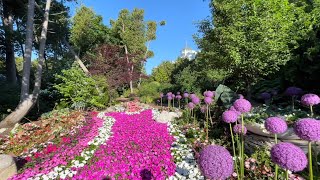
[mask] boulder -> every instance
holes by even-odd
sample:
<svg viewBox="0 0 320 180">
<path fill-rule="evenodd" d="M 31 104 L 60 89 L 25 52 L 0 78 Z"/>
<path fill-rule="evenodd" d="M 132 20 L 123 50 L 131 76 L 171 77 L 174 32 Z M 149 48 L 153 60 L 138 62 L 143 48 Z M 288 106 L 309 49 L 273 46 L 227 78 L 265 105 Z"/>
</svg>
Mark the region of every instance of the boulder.
<svg viewBox="0 0 320 180">
<path fill-rule="evenodd" d="M 16 165 L 13 157 L 9 155 L 4 154 L 0 154 L 0 180 L 6 180 L 10 177 L 17 173 L 17 167 Z"/>
<path fill-rule="evenodd" d="M 163 123 L 167 123 L 174 120 L 175 118 L 179 118 L 182 114 L 183 113 L 175 112 L 162 111 L 156 120 L 158 122 Z"/>
</svg>

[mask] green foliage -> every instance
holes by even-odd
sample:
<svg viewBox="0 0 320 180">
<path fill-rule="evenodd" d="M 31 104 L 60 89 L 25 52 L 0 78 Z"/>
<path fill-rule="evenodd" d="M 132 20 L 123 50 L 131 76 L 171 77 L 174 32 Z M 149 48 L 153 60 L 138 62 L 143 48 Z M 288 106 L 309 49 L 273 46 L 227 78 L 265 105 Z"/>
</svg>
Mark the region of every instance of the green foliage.
<svg viewBox="0 0 320 180">
<path fill-rule="evenodd" d="M 81 108 L 94 107 L 102 108 L 106 106 L 109 100 L 109 97 L 107 92 L 107 88 L 106 81 L 101 77 L 91 78 L 93 77 L 87 77 L 80 68 L 76 67 L 72 67 L 71 69 L 65 70 L 62 71 L 62 75 L 56 75 L 57 80 L 62 81 L 54 86 L 64 97 L 61 101 L 64 104 L 70 105 L 72 109 L 73 108 L 77 109 Z"/>
<path fill-rule="evenodd" d="M 224 85 L 220 84 L 215 91 L 215 101 L 217 102 L 221 101 L 223 105 L 227 108 L 228 108 L 233 105 L 232 104 L 237 98 L 237 94 L 228 87 Z"/>
<path fill-rule="evenodd" d="M 155 99 L 159 98 L 159 89 L 161 85 L 159 82 L 153 81 L 152 82 L 148 82 L 144 83 L 140 86 L 138 94 L 140 98 L 141 101 L 146 103 L 150 103 L 154 102 Z"/>
<path fill-rule="evenodd" d="M 172 79 L 171 80 L 173 69 L 174 71 L 175 67 L 173 63 L 169 61 L 163 61 L 158 67 L 154 68 L 153 68 L 152 72 L 151 77 L 154 81 L 156 81 L 160 83 L 171 83 Z"/>
<path fill-rule="evenodd" d="M 181 90 L 191 92 L 200 92 L 200 87 L 197 86 L 197 75 L 195 71 L 192 71 L 191 67 L 189 66 L 185 68 L 179 73 L 174 75 L 174 77 L 176 84 Z"/>
</svg>

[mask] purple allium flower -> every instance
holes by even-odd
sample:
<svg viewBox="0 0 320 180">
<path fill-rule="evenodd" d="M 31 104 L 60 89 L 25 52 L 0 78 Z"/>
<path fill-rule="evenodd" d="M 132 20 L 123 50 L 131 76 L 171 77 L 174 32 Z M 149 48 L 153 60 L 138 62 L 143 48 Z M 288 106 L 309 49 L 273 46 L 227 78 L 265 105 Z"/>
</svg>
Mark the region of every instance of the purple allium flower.
<svg viewBox="0 0 320 180">
<path fill-rule="evenodd" d="M 236 122 L 238 118 L 238 114 L 234 111 L 230 110 L 225 111 L 222 115 L 222 120 L 227 123 L 231 123 Z"/>
<path fill-rule="evenodd" d="M 303 105 L 310 106 L 316 105 L 320 103 L 320 99 L 318 95 L 314 94 L 306 94 L 301 97 L 301 102 Z"/>
<path fill-rule="evenodd" d="M 191 102 L 190 103 L 189 101 L 188 106 L 189 109 L 193 109 L 195 106 L 195 104 Z"/>
<path fill-rule="evenodd" d="M 186 91 L 183 95 L 184 98 L 188 98 L 189 96 L 189 95 Z"/>
<path fill-rule="evenodd" d="M 238 134 L 242 134 L 241 131 L 242 133 L 242 125 L 241 124 L 238 124 L 234 125 L 233 129 L 234 133 Z M 247 133 L 247 129 L 244 125 L 243 127 L 243 135 L 244 135 Z"/>
<path fill-rule="evenodd" d="M 181 95 L 176 95 L 176 99 L 180 100 L 182 97 Z"/>
<path fill-rule="evenodd" d="M 167 94 L 167 99 L 170 100 L 174 99 L 173 98 L 172 95 L 168 96 Z"/>
<path fill-rule="evenodd" d="M 297 87 L 288 87 L 285 92 L 286 95 L 289 96 L 295 96 L 299 95 L 303 93 L 302 89 Z"/>
<path fill-rule="evenodd" d="M 200 111 L 203 113 L 205 113 L 207 109 L 207 106 L 203 105 L 202 107 L 201 105 Z"/>
<path fill-rule="evenodd" d="M 172 92 L 168 92 L 167 95 L 167 96 L 171 96 L 172 94 Z"/>
<path fill-rule="evenodd" d="M 180 92 L 179 91 L 175 94 L 180 95 Z"/>
<path fill-rule="evenodd" d="M 160 98 L 163 98 L 164 94 L 162 93 L 160 93 Z"/>
<path fill-rule="evenodd" d="M 286 121 L 284 119 L 277 117 L 270 117 L 266 119 L 265 124 L 264 124 L 266 129 L 270 132 L 274 134 L 281 134 L 285 132 L 286 132 L 286 131 L 288 127 Z"/>
<path fill-rule="evenodd" d="M 231 106 L 229 109 L 229 110 L 234 111 L 236 112 L 238 116 L 241 115 L 241 112 L 237 111 L 234 107 L 235 106 Z"/>
<path fill-rule="evenodd" d="M 267 92 L 264 92 L 260 94 L 260 96 L 263 100 L 267 100 L 271 98 L 271 94 Z"/>
<path fill-rule="evenodd" d="M 236 110 L 242 113 L 245 113 L 250 111 L 252 107 L 251 103 L 248 100 L 244 99 L 239 99 L 235 101 L 233 105 Z"/>
<path fill-rule="evenodd" d="M 189 97 L 192 99 L 196 97 L 198 97 L 193 93 L 191 93 Z"/>
<path fill-rule="evenodd" d="M 228 150 L 221 146 L 214 145 L 210 145 L 205 148 L 200 152 L 200 156 L 199 160 L 200 164 L 200 167 L 205 177 L 212 179 L 226 179 L 232 175 L 233 171 L 233 160 L 231 155 Z"/>
<path fill-rule="evenodd" d="M 175 95 L 174 94 L 170 95 L 173 97 L 171 98 L 175 98 Z"/>
<path fill-rule="evenodd" d="M 239 98 L 240 99 L 244 99 L 244 96 L 242 94 L 238 94 Z"/>
<path fill-rule="evenodd" d="M 194 104 L 196 104 L 196 105 L 200 103 L 200 99 L 197 97 L 195 97 L 191 99 Z"/>
<path fill-rule="evenodd" d="M 315 119 L 309 118 L 304 118 L 297 121 L 294 127 L 294 132 L 302 139 L 309 141 L 319 141 L 320 139 L 320 121 Z"/>
<path fill-rule="evenodd" d="M 210 97 L 206 97 L 205 96 L 204 101 L 206 104 L 211 104 L 212 102 L 212 98 Z"/>
<path fill-rule="evenodd" d="M 281 168 L 296 172 L 298 171 L 302 171 L 307 165 L 308 161 L 306 156 L 302 149 L 290 143 L 286 142 L 282 142 L 275 145 L 271 148 L 271 158 L 274 163 L 278 164 Z"/>
<path fill-rule="evenodd" d="M 206 91 L 203 93 L 205 97 L 212 97 L 210 98 L 214 97 L 215 93 L 214 91 Z"/>
</svg>

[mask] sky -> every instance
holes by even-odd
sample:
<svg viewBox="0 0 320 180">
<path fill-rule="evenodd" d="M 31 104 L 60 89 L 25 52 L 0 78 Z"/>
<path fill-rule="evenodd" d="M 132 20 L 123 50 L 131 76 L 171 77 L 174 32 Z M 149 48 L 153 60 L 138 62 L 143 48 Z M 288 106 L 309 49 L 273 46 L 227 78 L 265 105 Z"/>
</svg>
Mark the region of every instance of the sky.
<svg viewBox="0 0 320 180">
<path fill-rule="evenodd" d="M 195 50 L 199 50 L 192 37 L 197 31 L 196 23 L 204 19 L 210 15 L 208 0 L 134 0 L 78 0 L 78 3 L 69 3 L 68 5 L 71 9 L 71 14 L 74 15 L 77 7 L 78 7 L 82 4 L 93 9 L 97 14 L 102 16 L 105 25 L 110 26 L 110 19 L 117 19 L 119 13 L 121 9 L 129 9 L 130 11 L 136 8 L 144 9 L 145 13 L 145 20 L 153 20 L 158 22 L 165 20 L 167 25 L 163 26 L 158 26 L 157 35 L 157 39 L 150 44 L 150 49 L 154 52 L 155 56 L 147 60 L 146 67 L 147 74 L 151 74 L 152 68 L 157 66 L 163 61 L 168 60 L 172 61 L 178 59 L 180 52 L 186 45 Z"/>
</svg>

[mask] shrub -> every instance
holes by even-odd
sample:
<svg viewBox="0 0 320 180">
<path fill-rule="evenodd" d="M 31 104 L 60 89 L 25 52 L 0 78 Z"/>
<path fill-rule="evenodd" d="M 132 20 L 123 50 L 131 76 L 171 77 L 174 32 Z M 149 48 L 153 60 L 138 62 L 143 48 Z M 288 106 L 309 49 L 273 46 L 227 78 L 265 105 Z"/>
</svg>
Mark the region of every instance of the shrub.
<svg viewBox="0 0 320 180">
<path fill-rule="evenodd" d="M 80 68 L 76 67 L 72 67 L 71 69 L 65 70 L 62 71 L 62 75 L 56 75 L 57 80 L 61 82 L 54 86 L 63 96 L 61 103 L 76 109 L 92 107 L 96 107 L 101 108 L 105 107 L 109 101 L 109 97 L 107 89 L 107 85 L 105 79 L 102 77 L 96 76 L 98 77 L 87 77 L 84 73 Z"/>
<path fill-rule="evenodd" d="M 142 102 L 148 103 L 152 103 L 154 100 L 155 99 L 159 98 L 159 90 L 160 86 L 161 86 L 159 82 L 153 81 L 151 82 L 149 82 L 141 84 L 138 94 L 141 99 Z"/>
</svg>

